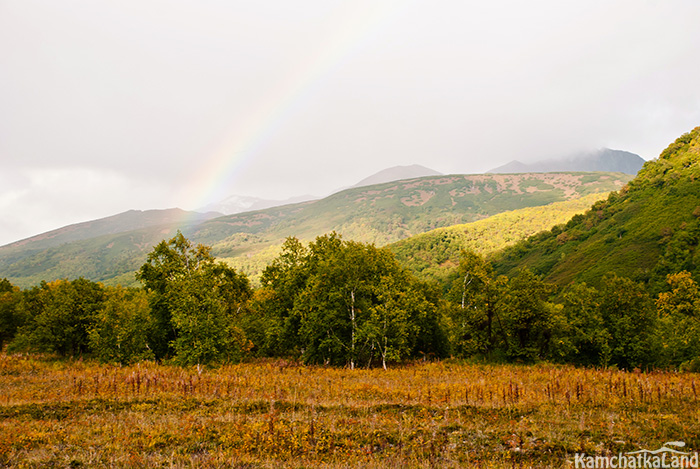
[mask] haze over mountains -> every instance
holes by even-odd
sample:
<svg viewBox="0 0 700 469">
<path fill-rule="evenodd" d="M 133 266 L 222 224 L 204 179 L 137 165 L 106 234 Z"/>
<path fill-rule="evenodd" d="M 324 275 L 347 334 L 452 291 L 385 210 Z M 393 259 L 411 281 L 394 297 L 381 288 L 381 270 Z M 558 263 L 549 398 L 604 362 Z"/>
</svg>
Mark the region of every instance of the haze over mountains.
<svg viewBox="0 0 700 469">
<path fill-rule="evenodd" d="M 95 220 L 70 225 L 7 245 L 15 247 L 31 246 L 31 249 L 46 248 L 97 237 L 105 236 L 157 226 L 163 226 L 173 224 L 179 224 L 186 220 L 193 223 L 198 223 L 221 215 L 216 213 L 202 213 L 182 210 L 175 208 L 160 210 L 131 210 L 115 215 Z"/>
<path fill-rule="evenodd" d="M 506 164 L 490 170 L 486 173 L 515 173 L 538 172 L 577 171 L 589 171 L 622 172 L 627 174 L 634 175 L 642 168 L 645 160 L 636 154 L 624 151 L 603 148 L 595 151 L 582 153 L 564 158 L 550 159 L 527 164 L 515 160 Z"/>
<path fill-rule="evenodd" d="M 318 197 L 311 195 L 304 195 L 282 200 L 273 200 L 247 196 L 237 195 L 233 195 L 216 203 L 210 204 L 196 210 L 202 213 L 215 212 L 221 215 L 228 215 L 252 211 L 263 210 L 269 208 L 291 204 L 299 203 L 318 199 Z"/>
<path fill-rule="evenodd" d="M 351 187 L 360 187 L 407 179 L 410 179 L 422 177 L 443 175 L 442 173 L 420 165 L 414 164 L 415 165 L 403 166 L 397 166 L 385 169 L 363 179 Z"/>
</svg>

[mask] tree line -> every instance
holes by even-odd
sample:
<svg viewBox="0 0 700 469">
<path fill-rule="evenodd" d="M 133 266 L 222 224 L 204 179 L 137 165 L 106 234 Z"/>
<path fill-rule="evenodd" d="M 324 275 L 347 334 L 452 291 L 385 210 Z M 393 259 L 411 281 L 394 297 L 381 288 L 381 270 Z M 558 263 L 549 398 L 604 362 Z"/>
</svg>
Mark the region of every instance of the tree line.
<svg viewBox="0 0 700 469">
<path fill-rule="evenodd" d="M 416 358 L 457 358 L 529 363 L 543 360 L 588 366 L 649 367 L 700 370 L 700 289 L 687 271 L 668 274 L 666 290 L 652 298 L 643 285 L 610 273 L 595 287 L 578 282 L 559 290 L 525 268 L 510 278 L 495 274 L 490 262 L 472 251 L 462 251 L 459 265 L 441 285 L 420 280 L 398 263 L 389 249 L 343 239 L 336 232 L 321 236 L 307 245 L 292 237 L 287 239 L 280 254 L 263 270 L 260 287 L 253 289 L 247 276 L 214 258 L 208 246 L 193 244 L 180 233 L 154 247 L 136 275 L 142 288 L 111 287 L 84 279 L 50 281 L 22 291 L 5 279 L 0 281 L 0 345 L 10 352 L 54 353 L 60 356 L 92 356 L 102 361 L 126 364 L 149 359 L 181 365 L 225 364 L 253 357 L 280 357 L 315 364 L 355 367 L 382 366 Z"/>
</svg>

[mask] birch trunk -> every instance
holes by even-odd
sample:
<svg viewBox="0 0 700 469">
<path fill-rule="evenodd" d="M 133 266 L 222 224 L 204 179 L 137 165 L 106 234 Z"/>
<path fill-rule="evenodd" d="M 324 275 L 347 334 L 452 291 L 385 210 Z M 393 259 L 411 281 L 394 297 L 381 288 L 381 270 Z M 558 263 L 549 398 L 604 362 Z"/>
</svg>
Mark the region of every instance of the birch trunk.
<svg viewBox="0 0 700 469">
<path fill-rule="evenodd" d="M 351 292 L 351 327 L 352 325 L 351 332 L 351 370 L 354 370 L 355 364 L 355 334 L 356 328 L 355 305 L 355 293 L 354 288 Z"/>
</svg>

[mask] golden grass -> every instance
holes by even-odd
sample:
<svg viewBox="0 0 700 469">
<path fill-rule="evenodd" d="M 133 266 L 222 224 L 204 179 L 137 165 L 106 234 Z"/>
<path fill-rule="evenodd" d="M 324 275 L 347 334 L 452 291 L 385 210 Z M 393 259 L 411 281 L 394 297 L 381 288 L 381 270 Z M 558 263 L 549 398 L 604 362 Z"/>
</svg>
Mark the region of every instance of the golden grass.
<svg viewBox="0 0 700 469">
<path fill-rule="evenodd" d="M 418 363 L 390 369 L 356 370 L 299 366 L 282 361 L 257 362 L 203 370 L 143 363 L 125 368 L 80 361 L 59 361 L 28 356 L 0 356 L 0 466 L 23 467 L 557 467 L 568 467 L 574 453 L 601 454 L 657 448 L 667 441 L 682 440 L 694 451 L 700 448 L 700 413 L 696 375 L 661 372 L 648 373 L 582 369 L 565 366 L 468 365 L 453 363 Z"/>
</svg>

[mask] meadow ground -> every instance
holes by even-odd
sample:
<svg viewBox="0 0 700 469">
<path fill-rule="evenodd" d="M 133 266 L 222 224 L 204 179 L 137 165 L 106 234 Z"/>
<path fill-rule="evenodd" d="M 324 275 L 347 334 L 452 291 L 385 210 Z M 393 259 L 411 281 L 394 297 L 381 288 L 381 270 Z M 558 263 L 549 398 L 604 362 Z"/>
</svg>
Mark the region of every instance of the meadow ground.
<svg viewBox="0 0 700 469">
<path fill-rule="evenodd" d="M 685 451 L 700 451 L 699 375 L 691 374 L 582 369 L 566 366 L 473 365 L 448 362 L 411 364 L 384 369 L 358 370 L 302 366 L 282 361 L 255 362 L 210 369 L 184 368 L 146 363 L 124 367 L 19 355 L 0 355 L 0 467 L 478 467 L 574 467 L 574 454 L 600 455 L 659 448 L 667 441 L 685 441 Z"/>
</svg>

